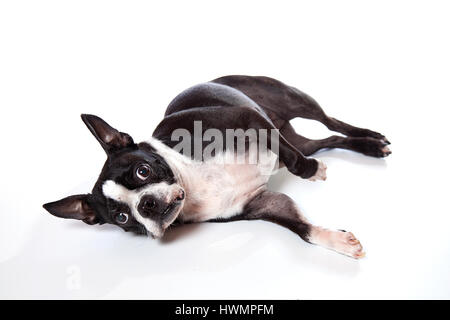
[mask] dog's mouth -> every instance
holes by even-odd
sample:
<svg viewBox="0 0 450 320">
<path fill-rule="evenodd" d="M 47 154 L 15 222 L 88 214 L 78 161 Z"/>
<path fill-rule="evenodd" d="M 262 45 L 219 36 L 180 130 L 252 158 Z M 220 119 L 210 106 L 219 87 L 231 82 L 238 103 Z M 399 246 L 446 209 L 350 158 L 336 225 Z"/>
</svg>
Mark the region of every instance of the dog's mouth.
<svg viewBox="0 0 450 320">
<path fill-rule="evenodd" d="M 167 208 L 163 211 L 162 215 L 163 229 L 166 229 L 176 218 L 181 210 L 182 202 L 180 201 L 175 201 L 177 202 L 173 202 L 167 206 Z"/>
<path fill-rule="evenodd" d="M 166 209 L 162 212 L 162 218 L 165 220 L 173 214 L 176 208 L 177 209 L 180 205 L 182 203 L 176 202 L 172 202 L 172 203 L 168 205 Z"/>
<path fill-rule="evenodd" d="M 163 216 L 165 216 L 170 212 L 173 210 L 176 205 L 174 204 L 170 204 L 162 213 Z"/>
<path fill-rule="evenodd" d="M 179 194 L 167 207 L 162 213 L 163 227 L 165 229 L 175 220 L 181 210 L 182 205 L 184 202 L 185 197 L 185 193 L 182 189 Z"/>
<path fill-rule="evenodd" d="M 166 230 L 173 224 L 181 211 L 182 207 L 182 202 L 173 202 L 167 206 L 165 210 L 161 213 L 160 222 L 158 223 L 159 227 L 155 228 L 157 229 L 152 231 L 148 230 L 147 231 L 147 235 L 152 238 L 154 239 L 158 239 L 162 238 Z"/>
</svg>

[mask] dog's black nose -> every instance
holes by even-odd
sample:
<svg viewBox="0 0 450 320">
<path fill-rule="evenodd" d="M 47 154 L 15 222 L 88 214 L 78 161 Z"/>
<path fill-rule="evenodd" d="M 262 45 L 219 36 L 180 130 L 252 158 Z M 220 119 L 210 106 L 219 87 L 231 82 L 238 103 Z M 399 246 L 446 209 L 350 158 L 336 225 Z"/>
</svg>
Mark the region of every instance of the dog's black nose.
<svg viewBox="0 0 450 320">
<path fill-rule="evenodd" d="M 150 210 L 156 207 L 156 203 L 155 200 L 151 199 L 146 199 L 148 200 L 145 200 L 143 204 L 143 208 L 147 210 Z"/>
<path fill-rule="evenodd" d="M 149 217 L 158 213 L 163 209 L 164 205 L 164 203 L 154 197 L 147 195 L 143 196 L 138 206 L 138 210 L 140 214 L 144 217 Z"/>
</svg>

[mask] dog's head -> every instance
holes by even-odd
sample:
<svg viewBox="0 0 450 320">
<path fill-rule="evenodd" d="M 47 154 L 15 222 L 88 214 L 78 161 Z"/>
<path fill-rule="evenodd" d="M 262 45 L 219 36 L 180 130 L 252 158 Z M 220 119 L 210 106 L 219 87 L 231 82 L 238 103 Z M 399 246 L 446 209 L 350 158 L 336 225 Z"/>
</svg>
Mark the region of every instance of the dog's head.
<svg viewBox="0 0 450 320">
<path fill-rule="evenodd" d="M 148 143 L 135 144 L 131 136 L 113 128 L 97 116 L 89 115 L 82 115 L 82 119 L 92 133 L 100 143 L 107 155 L 107 160 L 95 185 L 91 194 L 73 195 L 57 201 L 45 204 L 44 208 L 53 215 L 63 218 L 78 219 L 88 224 L 105 223 L 115 224 L 125 230 L 160 238 L 169 225 L 175 221 L 184 204 L 185 192 L 179 184 L 173 171 L 165 159 Z"/>
</svg>

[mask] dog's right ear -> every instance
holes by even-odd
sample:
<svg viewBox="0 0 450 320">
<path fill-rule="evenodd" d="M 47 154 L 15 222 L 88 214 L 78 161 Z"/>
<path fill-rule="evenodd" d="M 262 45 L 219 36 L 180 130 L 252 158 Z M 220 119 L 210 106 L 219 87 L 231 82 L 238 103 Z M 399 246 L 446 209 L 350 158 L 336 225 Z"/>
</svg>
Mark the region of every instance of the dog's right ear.
<svg viewBox="0 0 450 320">
<path fill-rule="evenodd" d="M 133 139 L 127 133 L 120 132 L 112 127 L 102 119 L 94 115 L 82 114 L 81 117 L 83 121 L 91 132 L 96 138 L 100 143 L 103 148 L 107 154 L 126 147 L 134 145 Z"/>
<path fill-rule="evenodd" d="M 81 220 L 86 223 L 91 225 L 98 223 L 97 216 L 95 212 L 89 204 L 88 199 L 89 195 L 73 195 L 54 202 L 44 204 L 43 207 L 51 214 L 58 217 L 69 219 L 74 219 Z"/>
</svg>

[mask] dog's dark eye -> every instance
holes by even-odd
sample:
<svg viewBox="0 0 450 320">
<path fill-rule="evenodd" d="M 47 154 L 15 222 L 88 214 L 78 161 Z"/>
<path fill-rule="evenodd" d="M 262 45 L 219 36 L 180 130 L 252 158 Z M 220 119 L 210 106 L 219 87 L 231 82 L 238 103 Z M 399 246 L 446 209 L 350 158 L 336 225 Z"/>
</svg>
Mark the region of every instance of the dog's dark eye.
<svg viewBox="0 0 450 320">
<path fill-rule="evenodd" d="M 150 167 L 146 164 L 142 164 L 144 165 L 140 165 L 136 170 L 136 175 L 139 179 L 144 180 L 145 180 L 149 177 L 150 173 Z"/>
<path fill-rule="evenodd" d="M 115 219 L 117 223 L 121 224 L 125 224 L 128 220 L 128 214 L 126 213 L 120 213 L 116 215 Z"/>
</svg>

